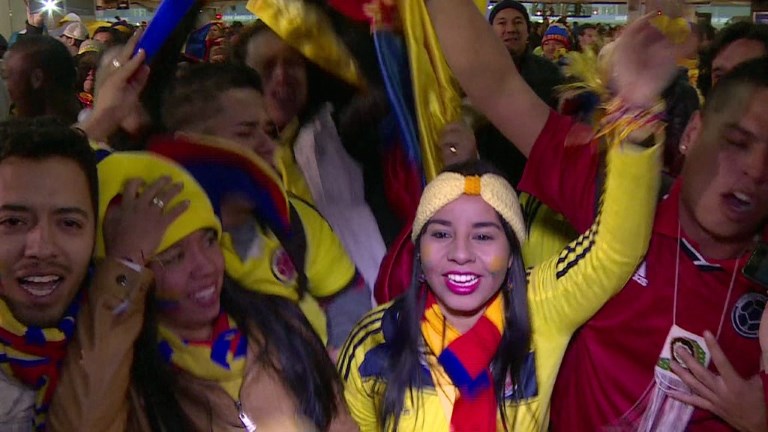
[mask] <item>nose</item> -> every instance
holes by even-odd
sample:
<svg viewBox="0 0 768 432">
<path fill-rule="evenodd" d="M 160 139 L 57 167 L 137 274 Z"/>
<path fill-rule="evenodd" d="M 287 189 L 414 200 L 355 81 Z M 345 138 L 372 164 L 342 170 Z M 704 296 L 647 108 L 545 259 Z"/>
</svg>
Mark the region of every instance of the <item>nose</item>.
<svg viewBox="0 0 768 432">
<path fill-rule="evenodd" d="M 49 259 L 55 257 L 57 249 L 55 235 L 52 228 L 44 220 L 36 224 L 27 234 L 26 239 L 25 256 L 42 260 Z"/>
<path fill-rule="evenodd" d="M 448 260 L 460 265 L 469 263 L 474 261 L 475 256 L 469 239 L 461 236 L 457 236 L 451 245 L 451 247 L 447 256 Z"/>
</svg>

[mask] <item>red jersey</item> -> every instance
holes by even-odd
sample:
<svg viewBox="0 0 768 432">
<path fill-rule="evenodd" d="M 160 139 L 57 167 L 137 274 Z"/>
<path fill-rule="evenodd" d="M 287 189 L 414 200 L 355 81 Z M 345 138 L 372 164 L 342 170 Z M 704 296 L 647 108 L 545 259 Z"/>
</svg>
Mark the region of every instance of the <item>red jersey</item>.
<svg viewBox="0 0 768 432">
<path fill-rule="evenodd" d="M 679 179 L 658 206 L 650 245 L 645 260 L 625 287 L 574 335 L 563 361 L 554 390 L 551 411 L 551 431 L 597 431 L 614 424 L 640 400 L 653 381 L 654 369 L 673 320 L 673 300 L 675 288 L 675 270 L 679 252 L 679 267 L 677 325 L 701 336 L 706 329 L 716 335 L 722 319 L 722 328 L 718 341 L 737 371 L 745 378 L 759 374 L 761 351 L 757 337 L 762 308 L 766 302 L 765 289 L 743 277 L 741 270 L 747 259 L 742 257 L 730 299 L 728 293 L 737 260 L 716 260 L 707 258 L 697 251 L 697 245 L 683 234 L 678 240 L 680 185 Z M 591 226 L 595 211 L 595 190 L 600 161 L 595 148 L 590 145 L 564 146 L 565 138 L 575 123 L 569 118 L 551 111 L 548 121 L 532 150 L 520 187 L 565 216 L 579 232 Z M 726 423 L 707 411 L 696 410 L 689 424 L 690 431 L 723 431 L 731 429 Z"/>
</svg>

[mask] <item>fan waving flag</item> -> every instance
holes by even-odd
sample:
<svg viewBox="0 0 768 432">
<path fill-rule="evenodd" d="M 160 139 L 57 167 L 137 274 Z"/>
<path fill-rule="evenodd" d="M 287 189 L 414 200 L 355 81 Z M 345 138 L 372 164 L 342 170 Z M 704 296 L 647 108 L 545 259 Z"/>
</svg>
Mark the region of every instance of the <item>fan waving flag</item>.
<svg viewBox="0 0 768 432">
<path fill-rule="evenodd" d="M 354 20 L 360 20 L 362 16 L 366 16 L 372 27 L 377 45 L 377 50 L 382 71 L 388 86 L 387 90 L 393 105 L 397 106 L 397 101 L 392 99 L 393 92 L 389 87 L 392 81 L 392 69 L 387 67 L 387 63 L 394 61 L 388 57 L 399 55 L 390 49 L 382 49 L 384 34 L 401 33 L 406 42 L 410 72 L 415 118 L 410 120 L 418 125 L 419 152 L 425 180 L 429 181 L 437 175 L 443 167 L 437 148 L 437 142 L 444 125 L 460 119 L 461 99 L 460 92 L 441 51 L 436 35 L 423 0 L 329 0 L 329 4 L 341 13 Z M 487 4 L 486 0 L 474 0 L 479 10 L 485 12 Z M 398 116 L 401 128 L 406 131 L 411 128 Z M 408 134 L 404 133 L 404 144 L 408 146 Z M 413 150 L 406 150 L 407 155 L 415 154 Z M 400 89 L 401 95 L 405 89 Z"/>
<path fill-rule="evenodd" d="M 298 51 L 308 59 L 328 72 L 332 73 L 346 82 L 359 88 L 366 88 L 365 80 L 355 59 L 334 30 L 329 18 L 319 5 L 302 0 L 249 0 L 245 7 L 260 19 L 289 45 Z"/>
</svg>

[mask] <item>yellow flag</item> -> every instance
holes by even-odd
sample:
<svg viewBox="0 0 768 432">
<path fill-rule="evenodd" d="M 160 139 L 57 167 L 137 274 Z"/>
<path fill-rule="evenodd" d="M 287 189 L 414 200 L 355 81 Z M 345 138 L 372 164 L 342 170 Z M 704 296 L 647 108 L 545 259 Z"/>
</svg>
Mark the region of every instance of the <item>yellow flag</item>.
<svg viewBox="0 0 768 432">
<path fill-rule="evenodd" d="M 440 133 L 445 125 L 459 119 L 461 114 L 461 95 L 459 87 L 446 62 L 423 0 L 397 0 L 407 46 L 412 79 L 413 90 L 422 154 L 424 173 L 428 182 L 442 170 L 442 162 L 437 144 Z M 479 10 L 484 14 L 487 6 L 486 0 L 474 0 Z"/>
<path fill-rule="evenodd" d="M 245 7 L 259 18 L 287 43 L 311 61 L 330 73 L 359 88 L 365 88 L 365 81 L 356 61 L 334 30 L 329 18 L 318 6 L 310 4 L 302 0 L 249 0 Z"/>
</svg>

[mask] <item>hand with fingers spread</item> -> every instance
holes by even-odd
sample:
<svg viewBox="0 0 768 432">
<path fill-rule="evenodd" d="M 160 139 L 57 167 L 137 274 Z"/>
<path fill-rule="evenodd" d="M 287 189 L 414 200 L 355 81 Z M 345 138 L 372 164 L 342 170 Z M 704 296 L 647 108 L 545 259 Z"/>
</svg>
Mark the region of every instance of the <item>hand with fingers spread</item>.
<svg viewBox="0 0 768 432">
<path fill-rule="evenodd" d="M 711 353 L 713 363 L 720 375 L 713 372 L 703 366 L 689 353 L 683 349 L 678 349 L 677 353 L 683 361 L 685 367 L 671 361 L 672 371 L 679 376 L 691 390 L 692 394 L 673 392 L 671 396 L 680 401 L 711 412 L 724 420 L 739 431 L 760 432 L 768 431 L 768 421 L 766 417 L 766 404 L 762 381 L 758 375 L 745 379 L 736 371 L 711 333 L 705 332 L 704 336 L 707 346 Z"/>
<path fill-rule="evenodd" d="M 166 230 L 189 206 L 189 201 L 184 201 L 170 208 L 169 203 L 180 193 L 183 187 L 182 183 L 172 183 L 169 177 L 164 177 L 147 186 L 139 179 L 132 179 L 126 183 L 119 204 L 112 206 L 107 212 L 104 224 L 104 232 L 106 252 L 107 256 L 120 259 L 124 259 L 142 265 L 152 256 L 162 240 Z"/>
<path fill-rule="evenodd" d="M 108 136 L 119 128 L 120 121 L 140 104 L 140 97 L 149 76 L 149 68 L 144 64 L 145 56 L 144 50 L 140 50 L 134 55 L 135 48 L 141 36 L 141 31 L 137 31 L 125 46 L 111 50 L 105 54 L 112 58 L 107 58 L 106 64 L 101 66 L 97 72 L 95 93 L 94 108 L 88 119 L 78 126 L 85 131 L 89 138 L 105 142 Z"/>
<path fill-rule="evenodd" d="M 635 21 L 627 27 L 610 51 L 611 79 L 616 94 L 628 105 L 646 109 L 655 103 L 674 78 L 678 71 L 677 60 L 685 57 L 695 49 L 696 43 L 691 31 L 682 34 L 678 31 L 674 36 L 665 28 L 660 28 L 658 18 L 662 12 L 666 22 L 673 22 L 679 18 L 681 11 L 664 8 L 657 12 L 651 13 Z"/>
</svg>

